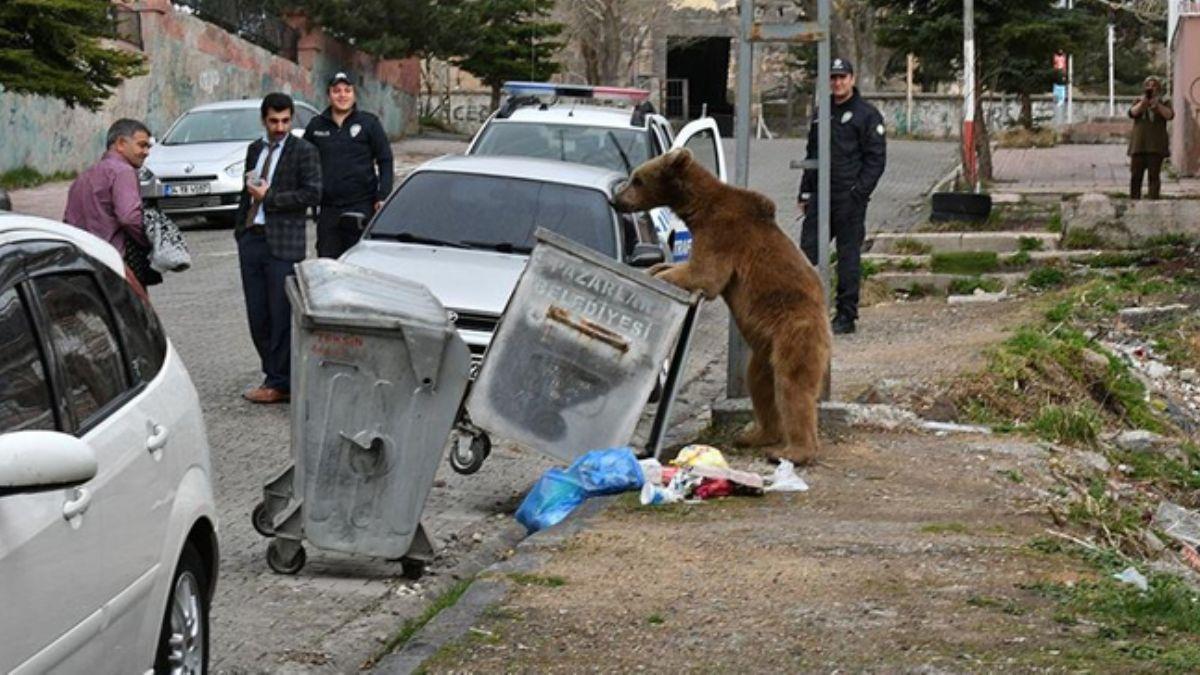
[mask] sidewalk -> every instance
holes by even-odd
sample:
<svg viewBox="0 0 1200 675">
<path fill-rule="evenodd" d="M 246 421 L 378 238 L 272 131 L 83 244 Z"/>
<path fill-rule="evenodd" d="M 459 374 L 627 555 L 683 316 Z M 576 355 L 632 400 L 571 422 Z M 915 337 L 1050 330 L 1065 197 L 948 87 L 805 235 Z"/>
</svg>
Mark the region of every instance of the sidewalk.
<svg viewBox="0 0 1200 675">
<path fill-rule="evenodd" d="M 1052 148 L 998 149 L 993 153 L 994 179 L 993 192 L 1038 193 L 1118 193 L 1127 196 L 1129 189 L 1129 162 L 1124 144 L 1097 144 L 1093 145 L 1060 145 Z M 1163 172 L 1163 195 L 1177 197 L 1200 197 L 1200 178 L 1172 178 Z"/>
</svg>

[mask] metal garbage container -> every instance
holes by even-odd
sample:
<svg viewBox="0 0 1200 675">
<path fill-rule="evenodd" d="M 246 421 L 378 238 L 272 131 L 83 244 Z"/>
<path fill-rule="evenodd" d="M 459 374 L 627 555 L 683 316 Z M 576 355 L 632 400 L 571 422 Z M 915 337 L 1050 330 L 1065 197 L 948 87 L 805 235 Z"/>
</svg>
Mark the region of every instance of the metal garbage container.
<svg viewBox="0 0 1200 675">
<path fill-rule="evenodd" d="M 698 297 L 546 230 L 538 230 L 536 246 L 499 323 L 466 403 L 471 422 L 482 430 L 567 463 L 590 450 L 628 444 L 651 392 L 664 376 L 664 364 L 670 362 L 648 451 L 655 455 L 684 361 Z"/>
<path fill-rule="evenodd" d="M 419 521 L 447 439 L 458 413 L 467 387 L 470 355 L 443 306 L 422 284 L 348 264 L 323 259 L 299 263 L 287 289 L 293 312 L 292 355 L 292 465 L 264 486 L 264 498 L 253 514 L 254 526 L 265 536 L 272 536 L 267 557 L 272 570 L 295 574 L 305 562 L 303 540 L 327 550 L 402 560 L 407 575 L 418 575 L 434 551 Z"/>
</svg>

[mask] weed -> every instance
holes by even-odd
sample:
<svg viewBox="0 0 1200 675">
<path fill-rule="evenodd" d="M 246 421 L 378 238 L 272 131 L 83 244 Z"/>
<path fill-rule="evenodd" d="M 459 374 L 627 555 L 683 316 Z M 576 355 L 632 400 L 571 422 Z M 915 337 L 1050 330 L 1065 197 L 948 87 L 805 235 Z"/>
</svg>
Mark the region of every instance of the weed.
<svg viewBox="0 0 1200 675">
<path fill-rule="evenodd" d="M 1022 250 L 1008 257 L 1004 261 L 1004 266 L 1011 268 L 1017 268 L 1025 266 L 1031 261 L 1031 257 L 1028 251 Z"/>
<path fill-rule="evenodd" d="M 1146 255 L 1143 251 L 1121 252 L 1104 251 L 1081 262 L 1089 267 L 1096 268 L 1113 268 L 1130 267 L 1141 264 L 1146 260 Z"/>
<path fill-rule="evenodd" d="M 929 254 L 933 247 L 929 244 L 909 237 L 905 237 L 895 241 L 893 247 L 894 253 L 905 255 L 922 255 Z"/>
<path fill-rule="evenodd" d="M 1052 267 L 1041 267 L 1031 271 L 1026 279 L 1026 284 L 1033 288 L 1040 289 L 1054 288 L 1062 285 L 1066 279 L 1066 273 L 1060 269 Z"/>
<path fill-rule="evenodd" d="M 881 271 L 879 265 L 875 262 L 871 260 L 861 260 L 861 278 L 865 281 Z"/>
<path fill-rule="evenodd" d="M 1063 228 L 1061 212 L 1054 212 L 1047 223 L 1047 231 L 1054 233 L 1062 233 Z"/>
<path fill-rule="evenodd" d="M 947 523 L 933 523 L 923 526 L 920 531 L 929 534 L 966 534 L 970 531 L 965 524 L 957 522 L 949 522 Z"/>
<path fill-rule="evenodd" d="M 72 180 L 76 175 L 74 171 L 68 172 L 60 171 L 49 174 L 43 174 L 35 169 L 28 167 L 20 167 L 0 174 L 0 188 L 12 190 L 35 187 L 50 182 Z"/>
<path fill-rule="evenodd" d="M 988 609 L 997 609 L 1008 615 L 1015 616 L 1021 616 L 1026 614 L 1028 610 L 1009 598 L 995 598 L 987 596 L 972 595 L 966 601 L 969 606 Z"/>
<path fill-rule="evenodd" d="M 665 623 L 665 619 L 659 613 L 655 613 L 648 616 L 646 620 L 648 624 L 653 625 L 661 625 Z"/>
<path fill-rule="evenodd" d="M 398 633 L 388 640 L 370 662 L 376 662 L 383 656 L 402 648 L 416 633 L 433 619 L 443 610 L 454 605 L 470 586 L 473 580 L 468 578 L 459 581 L 435 599 L 425 610 L 422 614 L 405 622 Z"/>
<path fill-rule="evenodd" d="M 917 299 L 935 295 L 936 291 L 932 286 L 925 284 L 913 283 L 903 292 L 910 298 Z"/>
<path fill-rule="evenodd" d="M 981 289 L 985 292 L 994 293 L 1001 291 L 1004 287 L 1002 282 L 992 278 L 970 277 L 954 279 L 950 284 L 948 288 L 949 293 L 956 295 L 968 295 L 974 293 L 976 289 Z"/>
<path fill-rule="evenodd" d="M 1004 476 L 1011 482 L 1015 484 L 1020 484 L 1024 482 L 1024 477 L 1018 470 L 1013 469 L 1002 472 Z"/>
<path fill-rule="evenodd" d="M 1143 593 L 1132 586 L 1118 582 L 1106 576 L 1094 581 L 1081 581 L 1072 586 L 1061 584 L 1035 584 L 1033 590 L 1057 601 L 1066 609 L 1077 615 L 1086 616 L 1101 623 L 1101 635 L 1114 639 L 1146 637 L 1175 633 L 1195 636 L 1200 635 L 1200 598 L 1195 590 L 1179 578 L 1169 574 L 1149 573 L 1149 590 Z"/>
<path fill-rule="evenodd" d="M 1093 405 L 1086 403 L 1064 406 L 1051 404 L 1041 408 L 1034 419 L 1030 423 L 1030 428 L 1041 438 L 1056 442 L 1091 445 L 1095 443 L 1101 429 L 1100 416 Z"/>
<path fill-rule="evenodd" d="M 563 587 L 567 582 L 564 578 L 557 576 L 546 576 L 522 573 L 509 573 L 509 578 L 518 584 L 525 586 Z"/>
<path fill-rule="evenodd" d="M 996 271 L 999 267 L 998 255 L 994 252 L 970 251 L 962 252 L 943 252 L 933 254 L 931 258 L 931 270 L 936 273 L 962 274 L 975 275 Z"/>
<path fill-rule="evenodd" d="M 1048 321 L 1055 323 L 1060 323 L 1068 319 L 1071 315 L 1075 307 L 1074 301 L 1070 299 L 1057 303 L 1046 312 L 1045 316 Z"/>
<path fill-rule="evenodd" d="M 1063 240 L 1063 244 L 1066 249 L 1073 250 L 1101 249 L 1106 247 L 1104 239 L 1097 233 L 1090 230 L 1072 229 L 1067 232 Z"/>
<path fill-rule="evenodd" d="M 1044 243 L 1041 238 L 1021 236 L 1018 241 L 1019 247 L 1019 251 L 1024 252 L 1039 251 L 1043 250 Z"/>
<path fill-rule="evenodd" d="M 1186 234 L 1180 233 L 1166 233 L 1147 238 L 1142 244 L 1144 248 L 1187 248 L 1192 246 L 1197 242 L 1194 238 Z"/>
<path fill-rule="evenodd" d="M 913 258 L 905 257 L 898 265 L 898 269 L 905 271 L 911 271 L 921 269 L 921 264 Z"/>
</svg>

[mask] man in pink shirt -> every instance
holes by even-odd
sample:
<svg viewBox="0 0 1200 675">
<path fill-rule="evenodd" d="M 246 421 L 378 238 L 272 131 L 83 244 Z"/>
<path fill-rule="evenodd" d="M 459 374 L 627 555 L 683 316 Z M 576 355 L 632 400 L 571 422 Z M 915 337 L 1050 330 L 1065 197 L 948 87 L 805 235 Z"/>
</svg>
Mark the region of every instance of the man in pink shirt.
<svg viewBox="0 0 1200 675">
<path fill-rule="evenodd" d="M 107 150 L 100 161 L 77 177 L 70 188 L 63 221 L 85 230 L 110 243 L 124 256 L 127 236 L 142 244 L 148 244 L 143 229 L 143 214 L 137 172 L 144 162 L 150 149 L 150 132 L 143 123 L 131 119 L 120 119 L 109 128 L 107 135 Z"/>
</svg>

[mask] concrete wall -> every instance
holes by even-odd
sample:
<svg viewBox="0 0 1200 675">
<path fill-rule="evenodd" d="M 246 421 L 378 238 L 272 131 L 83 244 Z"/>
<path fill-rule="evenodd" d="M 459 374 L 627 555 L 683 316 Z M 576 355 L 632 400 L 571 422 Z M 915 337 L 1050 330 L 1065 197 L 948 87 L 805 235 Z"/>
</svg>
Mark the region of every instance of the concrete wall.
<svg viewBox="0 0 1200 675">
<path fill-rule="evenodd" d="M 420 72 L 416 61 L 376 61 L 307 27 L 304 17 L 291 17 L 290 22 L 302 31 L 297 64 L 236 37 L 214 25 L 175 10 L 168 0 L 145 0 L 138 4 L 148 74 L 124 82 L 99 112 L 69 108 L 57 100 L 0 91 L 0 172 L 28 165 L 44 173 L 85 168 L 102 154 L 104 133 L 110 123 L 121 116 L 142 119 L 158 135 L 182 112 L 201 103 L 240 98 L 258 98 L 269 91 L 284 91 L 323 110 L 325 82 L 337 70 L 352 69 L 360 79 L 360 106 L 379 115 L 390 135 L 397 137 L 416 129 Z"/>
<path fill-rule="evenodd" d="M 1179 18 L 1172 44 L 1172 75 L 1173 107 L 1177 114 L 1172 123 L 1171 160 L 1173 166 L 1184 176 L 1194 176 L 1200 174 L 1200 16 L 1184 16 Z"/>
<path fill-rule="evenodd" d="M 914 96 L 913 119 L 908 123 L 906 96 L 903 92 L 865 93 L 867 98 L 879 108 L 892 132 L 939 139 L 957 137 L 961 128 L 962 100 L 956 96 L 933 94 L 918 94 Z M 984 98 L 984 112 L 990 131 L 1016 124 L 1020 114 L 1020 101 L 1014 96 Z M 1074 122 L 1109 116 L 1108 97 L 1075 96 L 1074 101 Z M 1055 117 L 1055 104 L 1050 96 L 1034 98 L 1033 115 L 1036 124 L 1053 124 Z M 1116 103 L 1117 116 L 1123 114 L 1133 102 L 1132 98 L 1118 97 Z"/>
</svg>

